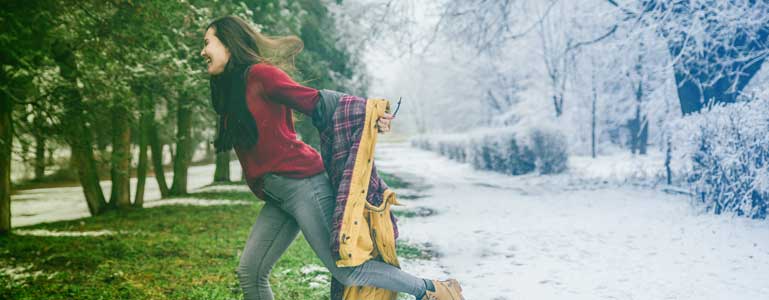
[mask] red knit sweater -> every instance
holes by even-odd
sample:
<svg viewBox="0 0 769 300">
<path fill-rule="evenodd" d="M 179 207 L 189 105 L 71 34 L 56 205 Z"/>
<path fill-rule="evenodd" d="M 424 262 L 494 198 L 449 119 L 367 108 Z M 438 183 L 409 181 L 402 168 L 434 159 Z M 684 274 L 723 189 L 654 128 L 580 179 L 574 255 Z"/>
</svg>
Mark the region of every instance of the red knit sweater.
<svg viewBox="0 0 769 300">
<path fill-rule="evenodd" d="M 291 79 L 285 72 L 278 68 L 264 63 L 252 65 L 249 71 L 246 86 L 246 99 L 248 108 L 256 121 L 258 130 L 258 142 L 251 148 L 235 147 L 235 151 L 241 164 L 247 182 L 252 191 L 264 200 L 262 176 L 267 173 L 272 173 L 291 178 L 303 178 L 318 174 L 324 170 L 323 162 L 319 153 L 311 147 L 298 139 L 293 123 L 292 108 L 311 117 L 319 96 L 318 90 L 300 85 Z"/>
</svg>

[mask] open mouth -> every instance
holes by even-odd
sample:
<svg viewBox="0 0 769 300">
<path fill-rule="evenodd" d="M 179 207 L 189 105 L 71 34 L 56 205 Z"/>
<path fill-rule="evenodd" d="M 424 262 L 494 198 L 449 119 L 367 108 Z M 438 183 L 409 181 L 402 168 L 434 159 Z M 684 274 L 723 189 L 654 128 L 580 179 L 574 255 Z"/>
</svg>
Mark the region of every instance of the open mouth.
<svg viewBox="0 0 769 300">
<path fill-rule="evenodd" d="M 210 65 L 211 63 L 212 65 L 212 59 L 211 58 L 207 58 L 206 61 L 206 63 Z"/>
</svg>

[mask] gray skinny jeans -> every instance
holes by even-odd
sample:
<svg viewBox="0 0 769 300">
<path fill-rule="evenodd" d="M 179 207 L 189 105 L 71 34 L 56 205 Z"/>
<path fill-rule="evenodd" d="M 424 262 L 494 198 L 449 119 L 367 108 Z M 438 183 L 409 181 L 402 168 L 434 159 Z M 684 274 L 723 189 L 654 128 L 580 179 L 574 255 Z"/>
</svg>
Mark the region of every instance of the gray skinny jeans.
<svg viewBox="0 0 769 300">
<path fill-rule="evenodd" d="M 272 174 L 264 175 L 264 191 L 268 198 L 253 227 L 242 254 L 237 272 L 245 300 L 273 300 L 273 295 L 269 282 L 270 272 L 276 262 L 296 238 L 300 230 L 309 244 L 325 266 L 336 279 L 346 286 L 375 286 L 384 289 L 416 295 L 422 295 L 425 290 L 425 284 L 423 280 L 407 273 L 391 265 L 378 261 L 371 260 L 359 266 L 353 267 L 337 267 L 331 251 L 330 238 L 332 219 L 335 206 L 335 196 L 326 173 L 323 172 L 317 175 L 301 179 L 294 179 Z"/>
</svg>

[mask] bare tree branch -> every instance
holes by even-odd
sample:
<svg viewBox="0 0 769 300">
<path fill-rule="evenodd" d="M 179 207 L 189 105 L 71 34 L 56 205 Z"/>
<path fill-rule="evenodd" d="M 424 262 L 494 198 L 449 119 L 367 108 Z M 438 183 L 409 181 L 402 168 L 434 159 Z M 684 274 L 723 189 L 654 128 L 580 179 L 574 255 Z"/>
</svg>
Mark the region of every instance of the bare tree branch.
<svg viewBox="0 0 769 300">
<path fill-rule="evenodd" d="M 601 41 L 609 37 L 615 33 L 618 27 L 618 25 L 614 25 L 609 31 L 602 35 L 594 39 L 587 41 L 578 42 L 575 44 L 567 48 L 565 52 L 569 52 L 575 50 L 576 50 L 581 47 L 590 45 Z"/>
</svg>

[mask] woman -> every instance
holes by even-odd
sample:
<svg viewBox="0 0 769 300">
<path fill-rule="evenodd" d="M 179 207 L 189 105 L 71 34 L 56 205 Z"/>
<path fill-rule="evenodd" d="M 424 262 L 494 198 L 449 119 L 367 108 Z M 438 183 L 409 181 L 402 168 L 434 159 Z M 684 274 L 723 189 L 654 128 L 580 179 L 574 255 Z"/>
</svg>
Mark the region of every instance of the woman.
<svg viewBox="0 0 769 300">
<path fill-rule="evenodd" d="M 207 70 L 211 77 L 212 104 L 219 115 L 219 130 L 215 145 L 218 152 L 234 149 L 246 175 L 247 183 L 255 194 L 266 201 L 253 227 L 241 257 L 237 273 L 246 299 L 274 299 L 268 280 L 272 267 L 301 231 L 307 241 L 334 278 L 346 286 L 372 286 L 413 295 L 420 299 L 461 299 L 461 289 L 455 280 L 433 281 L 417 278 L 391 265 L 372 260 L 355 267 L 337 267 L 330 243 L 332 216 L 334 212 L 335 196 L 325 172 L 321 156 L 314 149 L 297 139 L 292 120 L 292 109 L 312 116 L 320 98 L 318 90 L 302 86 L 293 81 L 281 68 L 291 68 L 293 59 L 303 48 L 302 42 L 296 37 L 269 38 L 257 32 L 241 18 L 228 16 L 216 20 L 208 26 L 204 39 L 205 46 L 200 53 L 207 61 Z M 390 117 L 378 120 L 380 131 L 388 132 Z"/>
</svg>

